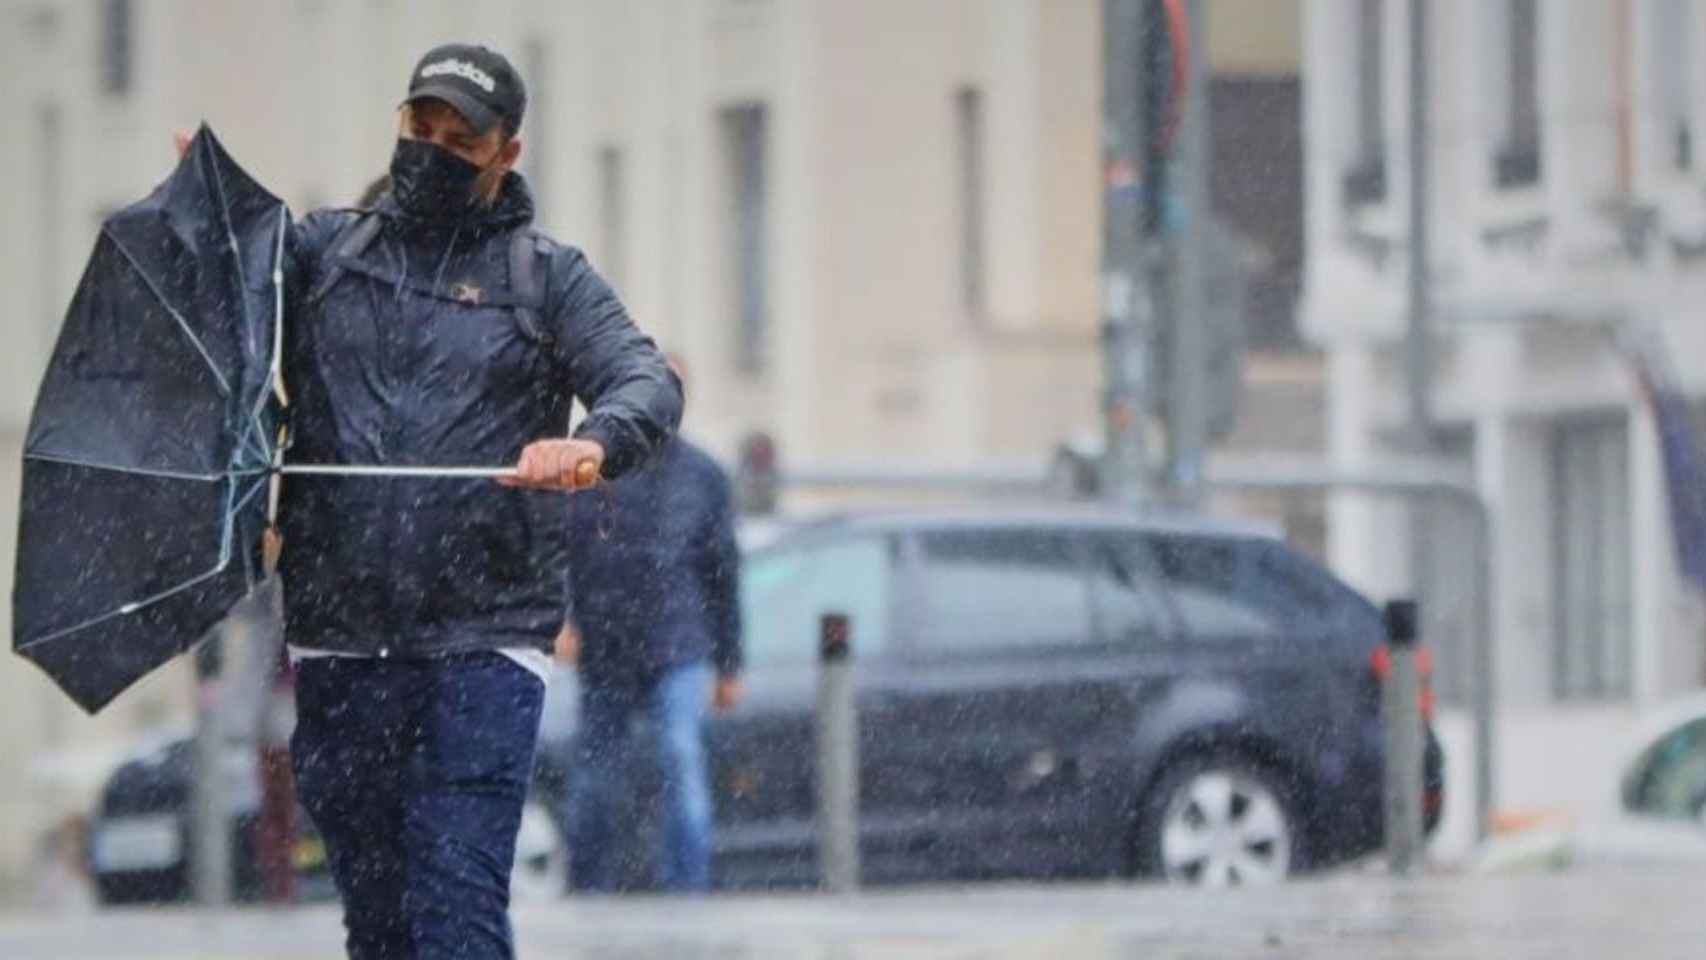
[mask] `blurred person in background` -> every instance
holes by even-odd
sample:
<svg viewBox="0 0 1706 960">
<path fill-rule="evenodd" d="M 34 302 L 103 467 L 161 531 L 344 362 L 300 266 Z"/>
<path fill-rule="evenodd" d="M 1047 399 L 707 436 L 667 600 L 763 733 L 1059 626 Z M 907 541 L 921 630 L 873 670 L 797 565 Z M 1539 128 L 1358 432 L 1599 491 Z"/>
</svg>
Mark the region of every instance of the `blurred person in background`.
<svg viewBox="0 0 1706 960">
<path fill-rule="evenodd" d="M 698 892 L 708 888 L 712 809 L 703 731 L 708 709 L 731 710 L 740 699 L 741 631 L 738 584 L 739 564 L 730 481 L 712 456 L 680 437 L 669 443 L 653 464 L 610 486 L 604 504 L 589 492 L 570 498 L 569 622 L 558 637 L 558 655 L 578 664 L 581 681 L 581 720 L 571 759 L 571 782 L 566 801 L 571 889 L 604 893 L 615 887 L 612 860 L 615 800 L 632 747 L 631 722 L 642 713 L 652 722 L 663 784 L 663 807 L 655 884 L 668 892 Z M 670 366 L 685 380 L 681 359 L 671 355 Z"/>
</svg>

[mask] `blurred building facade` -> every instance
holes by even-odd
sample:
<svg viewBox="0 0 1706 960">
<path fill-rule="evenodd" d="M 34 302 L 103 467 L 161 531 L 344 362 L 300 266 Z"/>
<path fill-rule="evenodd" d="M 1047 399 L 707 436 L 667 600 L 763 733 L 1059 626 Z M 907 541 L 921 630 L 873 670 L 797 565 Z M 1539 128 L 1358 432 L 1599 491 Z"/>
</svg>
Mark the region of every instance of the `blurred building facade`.
<svg viewBox="0 0 1706 960">
<path fill-rule="evenodd" d="M 770 432 L 787 462 L 928 466 L 997 462 L 1040 463 L 1061 439 L 1099 431 L 1101 4 L 1095 0 L 573 0 L 473 4 L 452 0 L 296 0 L 256 5 L 203 0 L 0 0 L 0 58 L 22 136 L 0 159 L 0 283 L 13 293 L 0 381 L 0 462 L 17 464 L 32 398 L 72 289 L 104 215 L 149 191 L 172 167 L 171 132 L 207 120 L 242 164 L 298 211 L 351 202 L 390 159 L 395 110 L 415 57 L 445 39 L 475 39 L 508 51 L 531 83 L 522 167 L 534 185 L 543 228 L 586 249 L 649 331 L 686 358 L 690 381 L 689 430 L 726 457 L 749 430 Z M 1248 201 L 1222 213 L 1269 254 L 1265 307 L 1251 387 L 1284 399 L 1278 406 L 1255 400 L 1234 444 L 1320 448 L 1320 362 L 1288 328 L 1301 267 L 1301 142 L 1297 131 L 1300 4 L 1217 0 L 1211 9 L 1218 156 L 1245 160 L 1219 189 Z M 20 772 L 0 792 L 0 887 L 16 887 L 32 838 L 69 804 L 78 804 L 136 732 L 185 723 L 194 687 L 185 665 L 158 674 L 93 721 L 80 716 L 25 662 L 0 657 L 0 763 Z M 15 467 L 0 471 L 0 573 L 9 579 L 18 497 Z M 1285 160 L 1250 163 L 1248 141 L 1221 137 L 1265 120 Z M 1279 179 L 1267 194 L 1254 188 L 1271 172 Z"/>
<path fill-rule="evenodd" d="M 236 157 L 296 210 L 349 203 L 389 160 L 396 107 L 415 59 L 434 43 L 471 37 L 509 52 L 531 82 L 523 166 L 534 185 L 543 227 L 586 250 L 624 295 L 639 323 L 686 358 L 691 381 L 690 429 L 725 454 L 750 429 L 770 432 L 789 459 L 943 463 L 1002 457 L 1039 459 L 1052 442 L 1095 420 L 1097 404 L 1098 4 L 1025 1 L 849 4 L 803 0 L 529 0 L 506 4 L 389 1 L 232 4 L 219 0 L 7 1 L 0 5 L 0 52 L 28 134 L 0 160 L 9 188 L 0 202 L 4 285 L 17 292 L 0 409 L 0 455 L 16 464 L 31 400 L 60 318 L 103 215 L 145 193 L 171 169 L 171 131 L 207 119 Z M 79 717 L 24 662 L 0 661 L 8 694 L 0 711 L 0 753 L 34 779 L 0 795 L 0 865 L 15 879 L 28 845 L 60 806 L 85 803 L 89 787 L 137 730 L 183 718 L 192 699 L 185 669 L 166 671 L 92 722 Z M 7 469 L 0 499 L 9 544 L 16 526 L 17 473 Z"/>
<path fill-rule="evenodd" d="M 1430 0 L 1426 50 L 1432 79 L 1426 92 L 1431 330 L 1429 460 L 1477 489 L 1493 516 L 1493 623 L 1499 732 L 1496 787 L 1499 806 L 1592 815 L 1616 802 L 1615 759 L 1631 724 L 1651 704 L 1702 684 L 1706 639 L 1701 603 L 1677 578 L 1655 427 L 1613 339 L 1618 329 L 1656 330 L 1667 344 L 1682 388 L 1697 401 L 1706 383 L 1706 328 L 1692 314 L 1706 292 L 1706 188 L 1697 142 L 1706 111 L 1706 4 L 1691 0 L 1568 3 L 1533 0 Z M 1307 252 L 1300 325 L 1328 354 L 1329 444 L 1336 465 L 1352 470 L 1410 462 L 1405 349 L 1408 220 L 1408 3 L 1403 0 L 1307 0 L 1305 45 Z M 1419 590 L 1433 605 L 1429 626 L 1445 695 L 1454 831 L 1464 835 L 1474 767 L 1464 710 L 1473 686 L 1469 600 L 1475 584 L 1463 517 L 1430 516 L 1432 559 L 1414 576 L 1404 543 L 1409 514 L 1389 502 L 1338 496 L 1330 511 L 1330 551 L 1336 566 L 1379 595 Z"/>
</svg>

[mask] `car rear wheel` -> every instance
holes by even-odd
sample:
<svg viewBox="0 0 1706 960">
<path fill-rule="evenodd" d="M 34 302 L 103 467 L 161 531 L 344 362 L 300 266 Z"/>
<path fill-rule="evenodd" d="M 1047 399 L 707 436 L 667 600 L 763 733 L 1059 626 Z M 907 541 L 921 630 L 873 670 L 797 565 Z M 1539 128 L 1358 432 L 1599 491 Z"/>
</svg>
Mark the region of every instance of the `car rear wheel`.
<svg viewBox="0 0 1706 960">
<path fill-rule="evenodd" d="M 1222 755 L 1187 761 L 1169 769 L 1151 793 L 1140 827 L 1139 845 L 1144 865 L 1171 883 L 1210 888 L 1280 883 L 1300 862 L 1298 821 L 1277 775 L 1240 757 Z"/>
<path fill-rule="evenodd" d="M 516 856 L 511 877 L 511 897 L 516 902 L 542 902 L 562 897 L 567 890 L 568 874 L 568 850 L 561 831 L 549 809 L 534 800 L 524 806 L 516 844 Z"/>
</svg>

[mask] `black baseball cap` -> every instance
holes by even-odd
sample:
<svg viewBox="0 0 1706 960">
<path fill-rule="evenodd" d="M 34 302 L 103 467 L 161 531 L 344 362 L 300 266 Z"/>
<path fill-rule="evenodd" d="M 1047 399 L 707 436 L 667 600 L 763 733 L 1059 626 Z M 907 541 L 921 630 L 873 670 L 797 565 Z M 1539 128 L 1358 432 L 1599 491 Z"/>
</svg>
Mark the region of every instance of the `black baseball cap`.
<svg viewBox="0 0 1706 960">
<path fill-rule="evenodd" d="M 483 134 L 501 120 L 506 133 L 513 134 L 519 129 L 526 104 L 526 91 L 520 76 L 504 56 L 484 46 L 465 44 L 446 44 L 430 50 L 414 68 L 404 104 L 426 99 L 439 99 L 448 103 L 466 119 L 476 134 Z"/>
</svg>

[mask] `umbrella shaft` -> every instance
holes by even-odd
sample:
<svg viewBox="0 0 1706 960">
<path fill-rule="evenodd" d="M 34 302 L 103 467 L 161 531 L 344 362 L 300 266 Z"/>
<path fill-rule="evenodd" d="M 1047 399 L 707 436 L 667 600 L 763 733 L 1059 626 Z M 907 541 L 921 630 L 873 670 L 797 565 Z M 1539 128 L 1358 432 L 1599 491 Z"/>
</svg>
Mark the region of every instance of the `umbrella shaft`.
<svg viewBox="0 0 1706 960">
<path fill-rule="evenodd" d="M 278 469 L 283 475 L 400 478 L 490 478 L 511 477 L 515 475 L 514 468 L 459 466 L 450 467 L 436 466 L 382 466 L 286 464 Z"/>
</svg>

